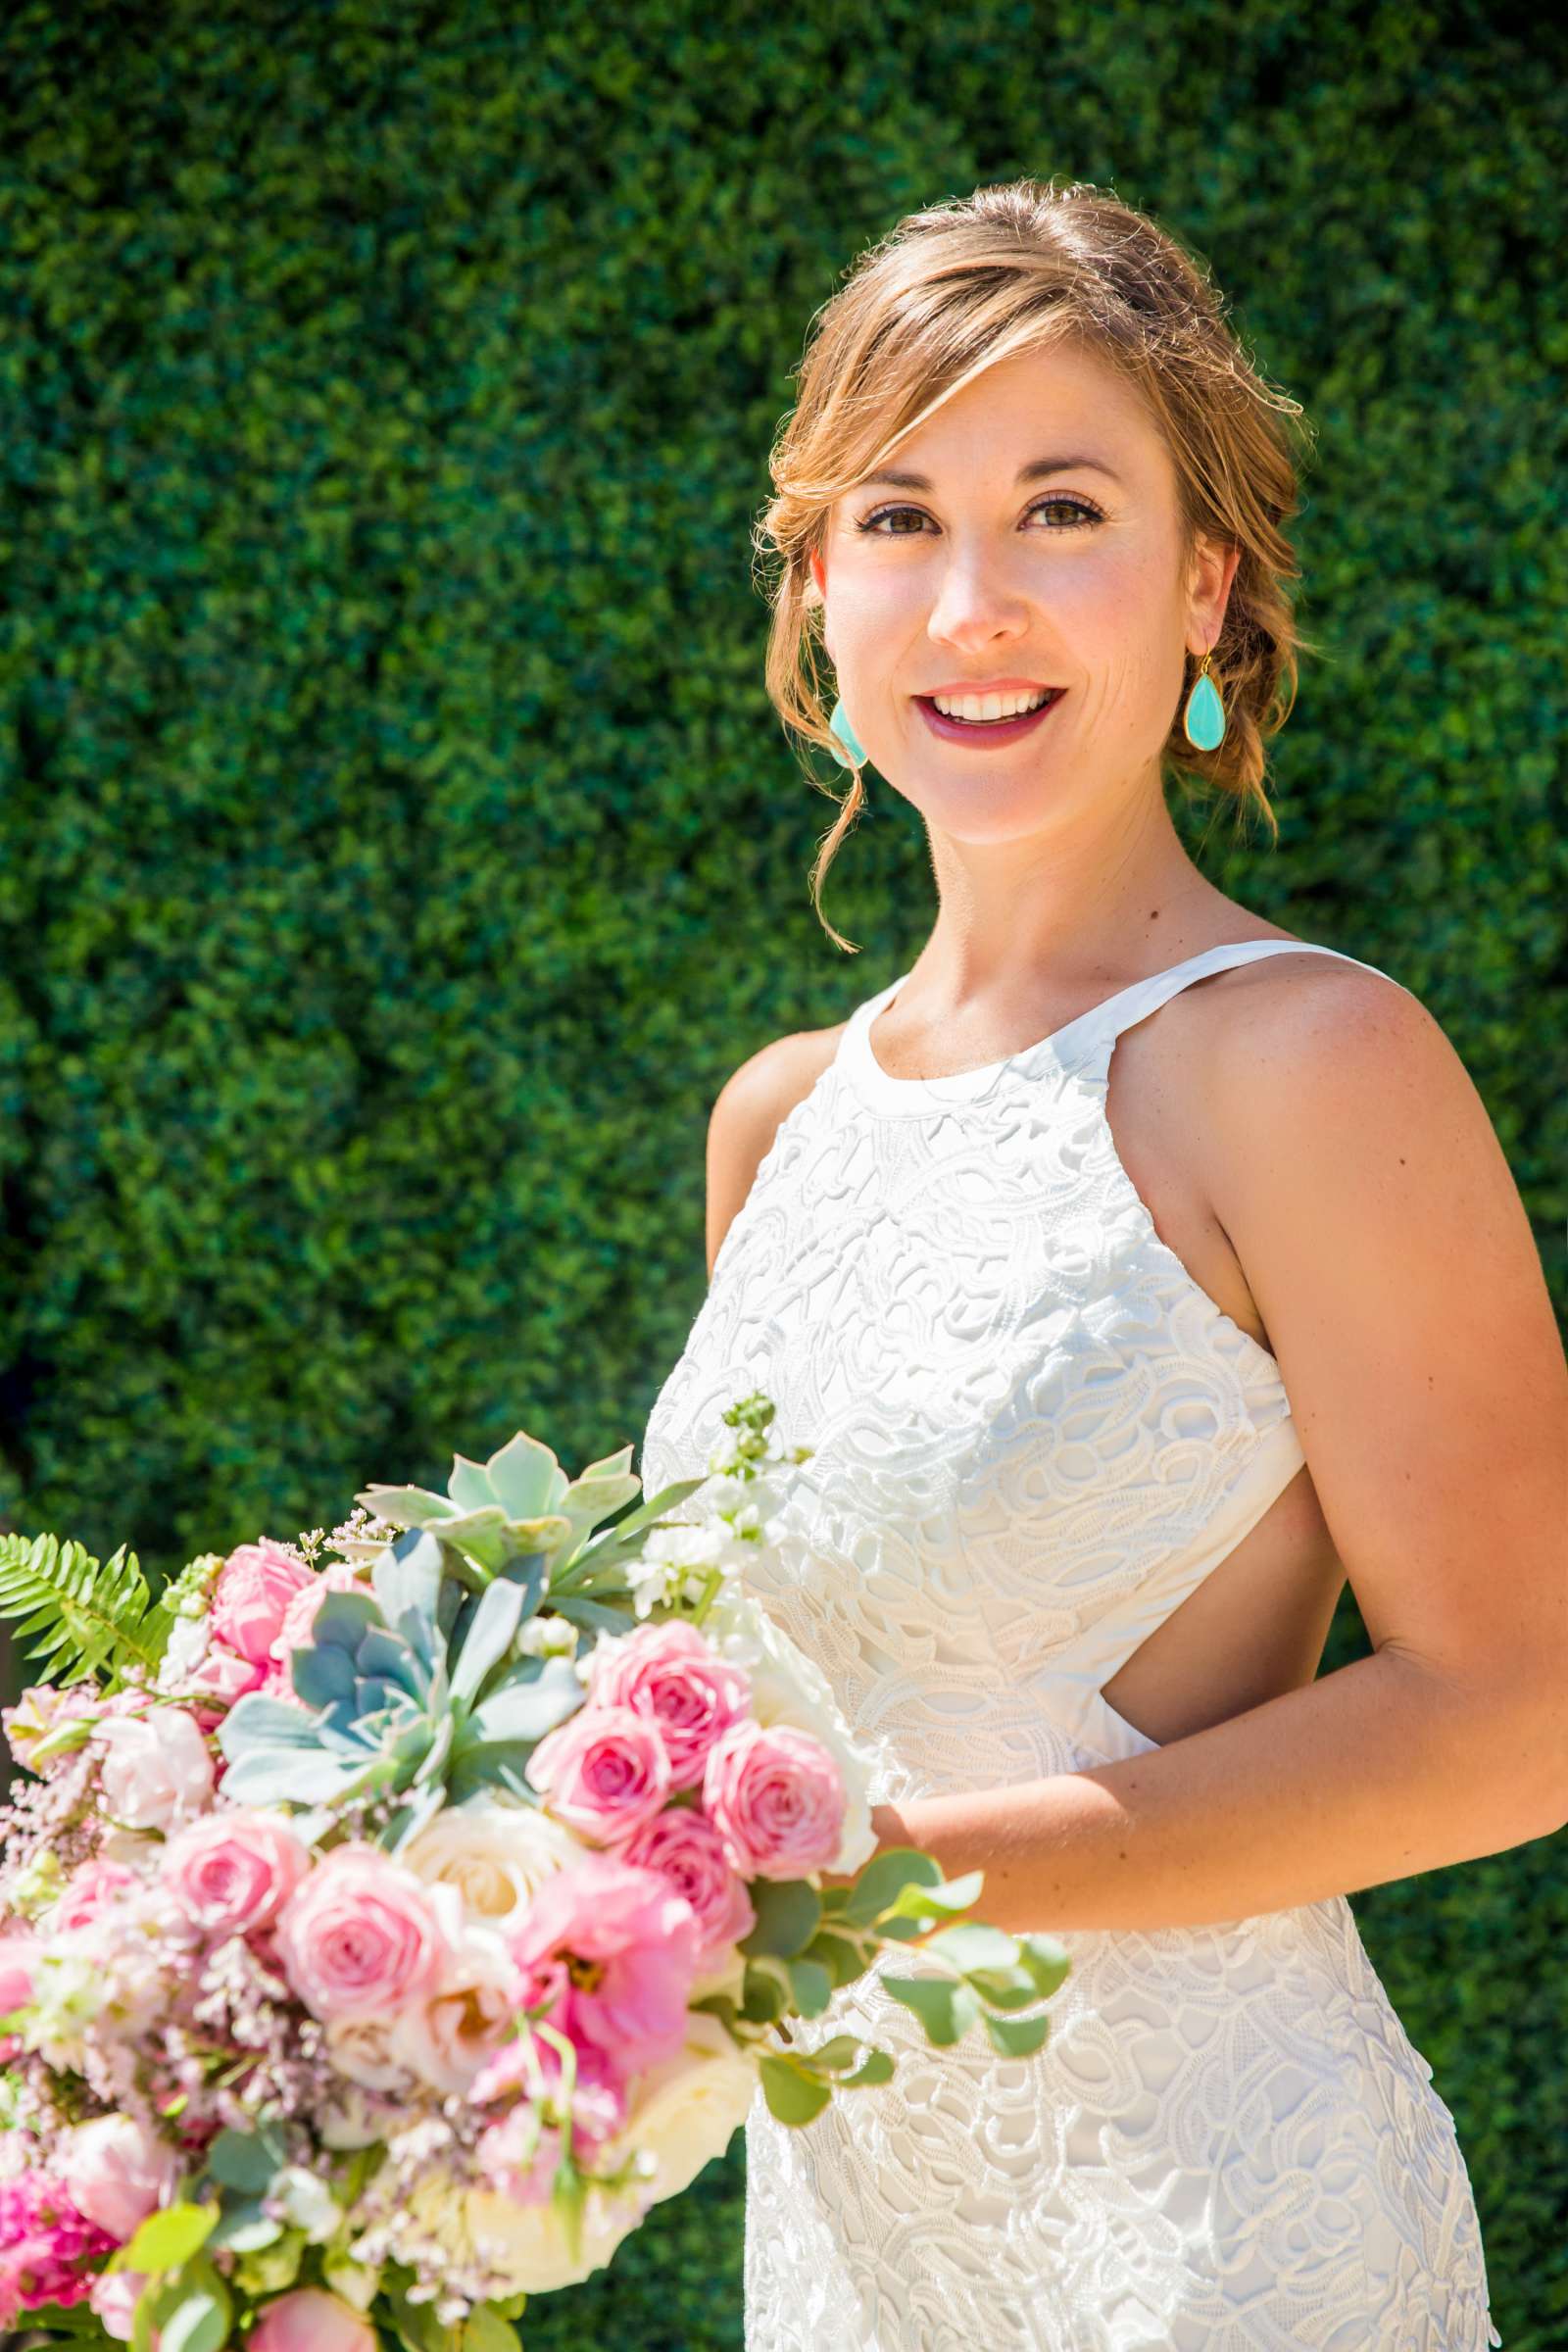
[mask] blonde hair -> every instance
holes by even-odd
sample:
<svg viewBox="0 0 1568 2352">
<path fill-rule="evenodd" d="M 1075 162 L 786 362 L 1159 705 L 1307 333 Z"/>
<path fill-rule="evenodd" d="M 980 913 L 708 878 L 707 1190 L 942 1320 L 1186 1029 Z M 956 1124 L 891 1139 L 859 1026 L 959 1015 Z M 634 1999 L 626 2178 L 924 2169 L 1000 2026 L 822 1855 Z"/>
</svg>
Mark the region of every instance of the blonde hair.
<svg viewBox="0 0 1568 2352">
<path fill-rule="evenodd" d="M 1250 808 L 1279 832 L 1264 787 L 1264 741 L 1284 724 L 1296 697 L 1298 650 L 1312 650 L 1297 629 L 1286 586 L 1299 571 L 1281 526 L 1298 508 L 1297 457 L 1286 421 L 1302 419 L 1301 406 L 1264 381 L 1243 349 L 1206 271 L 1151 219 L 1096 185 L 1022 178 L 909 214 L 865 252 L 814 318 L 798 374 L 799 396 L 769 454 L 774 493 L 758 521 L 753 546 L 783 558 L 768 598 L 772 611 L 764 679 L 785 729 L 831 752 L 834 742 L 819 690 L 820 602 L 808 559 L 822 547 L 830 505 L 885 459 L 896 443 L 995 362 L 1071 336 L 1116 366 L 1143 395 L 1172 453 L 1185 558 L 1200 530 L 1242 551 L 1210 667 L 1226 703 L 1226 736 L 1216 751 L 1199 752 L 1187 741 L 1179 708 L 1162 752 L 1162 772 L 1195 777 L 1233 807 L 1237 830 Z M 817 916 L 841 947 L 853 948 L 821 913 L 821 880 L 865 799 L 859 769 L 855 770 L 810 872 Z M 812 787 L 838 797 L 805 760 Z M 1297 424 L 1304 452 L 1311 428 Z"/>
</svg>

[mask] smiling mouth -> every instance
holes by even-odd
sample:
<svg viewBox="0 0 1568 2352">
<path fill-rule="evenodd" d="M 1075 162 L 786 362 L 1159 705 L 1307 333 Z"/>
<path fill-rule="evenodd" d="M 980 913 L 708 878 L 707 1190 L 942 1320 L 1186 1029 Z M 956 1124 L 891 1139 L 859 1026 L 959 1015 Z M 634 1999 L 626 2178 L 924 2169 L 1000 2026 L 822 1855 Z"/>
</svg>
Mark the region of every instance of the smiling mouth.
<svg viewBox="0 0 1568 2352">
<path fill-rule="evenodd" d="M 1018 727 L 1022 721 L 1036 717 L 1053 707 L 1062 696 L 1064 689 L 1048 689 L 1043 694 L 1040 702 L 1024 712 L 1015 712 L 990 719 L 972 719 L 939 710 L 935 697 L 917 694 L 913 699 L 943 727 L 964 728 L 979 733 Z"/>
</svg>

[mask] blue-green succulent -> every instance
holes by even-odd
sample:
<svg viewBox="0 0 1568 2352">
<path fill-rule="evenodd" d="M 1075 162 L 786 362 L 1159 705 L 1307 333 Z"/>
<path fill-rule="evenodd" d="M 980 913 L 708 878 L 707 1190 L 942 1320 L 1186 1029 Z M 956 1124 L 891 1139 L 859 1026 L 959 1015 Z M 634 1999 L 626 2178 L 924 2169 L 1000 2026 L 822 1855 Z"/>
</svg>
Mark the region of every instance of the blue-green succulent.
<svg viewBox="0 0 1568 2352">
<path fill-rule="evenodd" d="M 568 1482 L 553 1451 L 520 1432 L 483 1465 L 456 1456 L 447 1497 L 416 1488 L 370 1487 L 357 1498 L 400 1534 L 388 1544 L 343 1545 L 350 1557 L 370 1549 L 370 1591 L 327 1592 L 318 1604 L 308 1641 L 291 1653 L 292 1701 L 255 1691 L 237 1700 L 219 1729 L 218 1741 L 228 1762 L 223 1794 L 239 1802 L 335 1810 L 358 1799 L 401 1795 L 380 1836 L 394 1851 L 441 1807 L 491 1787 L 538 1803 L 522 1770 L 536 1742 L 581 1705 L 585 1692 L 575 1662 L 584 1635 L 630 1631 L 634 1621 L 624 1569 L 659 1519 L 704 1482 L 676 1482 L 590 1544 L 593 1527 L 640 1492 L 627 1446 Z M 518 1646 L 518 1634 L 538 1614 L 559 1619 L 566 1640 L 545 1657 Z"/>
</svg>

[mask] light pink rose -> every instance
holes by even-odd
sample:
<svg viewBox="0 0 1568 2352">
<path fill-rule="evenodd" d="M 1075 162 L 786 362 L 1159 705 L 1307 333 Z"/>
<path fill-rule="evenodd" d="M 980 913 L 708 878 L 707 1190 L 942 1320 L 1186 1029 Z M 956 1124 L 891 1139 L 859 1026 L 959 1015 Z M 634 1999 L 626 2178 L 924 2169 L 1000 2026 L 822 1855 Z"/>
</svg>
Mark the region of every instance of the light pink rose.
<svg viewBox="0 0 1568 2352">
<path fill-rule="evenodd" d="M 808 1733 L 781 1724 L 766 1729 L 749 1721 L 726 1734 L 710 1753 L 703 1785 L 703 1807 L 718 1827 L 733 1866 L 742 1878 L 796 1879 L 830 1863 L 838 1850 L 847 1798 L 838 1765 L 826 1747 Z"/>
<path fill-rule="evenodd" d="M 240 1545 L 228 1554 L 215 1586 L 209 1619 L 210 1632 L 217 1642 L 265 1670 L 289 1602 L 296 1592 L 316 1583 L 314 1573 L 295 1551 L 268 1537 L 254 1544 Z"/>
<path fill-rule="evenodd" d="M 315 1619 L 327 1592 L 367 1590 L 365 1571 L 353 1562 L 333 1562 L 291 1594 L 270 1646 L 265 1688 L 270 1694 L 293 1698 L 291 1663 L 294 1650 L 310 1645 Z"/>
<path fill-rule="evenodd" d="M 26 1689 L 14 1706 L 0 1708 L 0 1724 L 17 1764 L 45 1778 L 64 1761 L 71 1750 L 63 1749 L 56 1756 L 39 1761 L 37 1752 L 47 1740 L 74 1726 L 88 1726 L 98 1715 L 103 1703 L 96 1685 L 91 1680 L 59 1690 L 46 1682 Z"/>
<path fill-rule="evenodd" d="M 725 1963 L 731 1947 L 756 1927 L 757 1915 L 743 1880 L 732 1868 L 721 1833 L 712 1821 L 695 1809 L 681 1804 L 664 1809 L 615 1850 L 625 1863 L 659 1871 L 691 1905 L 702 1936 L 698 1973 L 704 1975 Z"/>
<path fill-rule="evenodd" d="M 219 1701 L 226 1708 L 241 1696 L 262 1687 L 266 1677 L 266 1668 L 221 1643 L 213 1642 L 202 1659 L 186 1676 L 183 1687 L 186 1690 L 202 1692 Z"/>
<path fill-rule="evenodd" d="M 134 2308 L 147 2279 L 148 2274 L 127 2271 L 101 2274 L 93 2280 L 88 2297 L 90 2306 L 100 2321 L 106 2335 L 117 2341 L 129 2341 L 132 2335 Z M 152 2334 L 153 2352 L 157 2352 L 162 2332 L 154 2328 Z"/>
<path fill-rule="evenodd" d="M 270 1925 L 311 1868 L 311 1852 L 280 1817 L 262 1811 L 227 1806 L 187 1826 L 167 1843 L 161 1858 L 161 1873 L 186 1919 L 213 1936 L 245 1934 Z"/>
<path fill-rule="evenodd" d="M 208 1808 L 214 1789 L 214 1762 L 193 1715 L 177 1707 L 158 1706 L 144 1716 L 124 1716 L 99 1721 L 91 1736 L 105 1750 L 99 1777 L 107 1809 L 124 1828 L 170 1831 Z"/>
<path fill-rule="evenodd" d="M 658 1726 L 626 1706 L 602 1707 L 590 1701 L 545 1736 L 532 1750 L 523 1768 L 526 1779 L 545 1796 L 550 1812 L 583 1837 L 608 1845 L 622 1838 L 662 1810 L 672 1790 L 669 1760 Z"/>
<path fill-rule="evenodd" d="M 416 2080 L 444 2095 L 463 2094 L 510 2033 L 516 2013 L 517 1973 L 500 1934 L 480 1931 L 461 1938 L 430 1991 L 406 2005 L 393 2022 L 388 2044 L 390 2055 L 406 2064 Z"/>
<path fill-rule="evenodd" d="M 372 2324 L 350 2304 L 323 2289 L 309 2287 L 292 2290 L 265 2306 L 247 2343 L 247 2352 L 376 2352 L 378 2338 Z"/>
<path fill-rule="evenodd" d="M 329 1851 L 284 1904 L 276 1929 L 278 1952 L 290 1984 L 313 2014 L 321 2019 L 383 2014 L 431 1989 L 451 1952 L 429 1891 L 416 1876 L 373 1845 L 354 1841 Z"/>
<path fill-rule="evenodd" d="M 66 1931 L 85 1926 L 141 1885 L 136 1873 L 123 1864 L 100 1856 L 78 1865 L 49 1912 L 48 1923 L 51 1931 Z"/>
<path fill-rule="evenodd" d="M 521 2006 L 549 2003 L 545 2020 L 577 2043 L 602 2048 L 620 2075 L 631 2075 L 680 2047 L 701 1937 L 691 1906 L 661 1874 L 624 1864 L 617 1856 L 593 1853 L 547 1879 L 510 1943 L 522 1976 Z"/>
<path fill-rule="evenodd" d="M 601 1642 L 594 1652 L 589 1703 L 597 1707 L 626 1706 L 658 1726 L 670 1765 L 672 1788 L 683 1789 L 701 1783 L 709 1752 L 719 1738 L 751 1711 L 751 1682 L 743 1666 L 718 1654 L 693 1625 L 680 1619 L 645 1626 L 621 1639 Z"/>
<path fill-rule="evenodd" d="M 63 2135 L 61 2171 L 74 2205 L 86 2219 L 123 2244 L 150 2213 L 169 2201 L 180 2173 L 175 2153 L 130 2116 L 111 2114 L 69 2129 Z"/>
</svg>

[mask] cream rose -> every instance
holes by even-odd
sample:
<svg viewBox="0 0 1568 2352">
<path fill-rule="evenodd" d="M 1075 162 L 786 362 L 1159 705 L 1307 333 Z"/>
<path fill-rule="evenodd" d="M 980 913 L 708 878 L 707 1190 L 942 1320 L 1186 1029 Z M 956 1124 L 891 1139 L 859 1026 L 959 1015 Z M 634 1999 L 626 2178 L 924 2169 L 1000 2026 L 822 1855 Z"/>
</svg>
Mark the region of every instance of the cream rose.
<svg viewBox="0 0 1568 2352">
<path fill-rule="evenodd" d="M 392 2057 L 406 2063 L 420 2082 L 444 2095 L 466 2094 L 480 2071 L 506 2039 L 518 2009 L 518 1972 L 498 1933 L 470 1924 L 432 1991 L 416 2000 L 394 2019 L 387 2046 Z"/>
<path fill-rule="evenodd" d="M 413 2190 L 399 2232 L 398 2251 L 407 2259 L 416 2247 L 434 2251 L 465 2265 L 477 2261 L 506 2279 L 505 2292 L 543 2293 L 582 2281 L 610 2262 L 617 2246 L 642 2219 L 637 2199 L 629 2194 L 611 2200 L 591 2185 L 584 2200 L 580 2260 L 572 2258 L 562 2220 L 552 2201 L 526 2206 L 498 2191 L 463 2189 L 456 2182 L 427 2175 Z"/>
<path fill-rule="evenodd" d="M 646 2206 L 685 2189 L 707 2162 L 725 2151 L 735 2130 L 745 2122 L 760 2079 L 754 2059 L 736 2045 L 717 2015 L 694 2010 L 688 2016 L 683 2050 L 646 2071 L 633 2082 L 626 2121 L 619 2134 L 606 2142 L 595 2158 L 595 2170 L 612 2170 L 639 2148 L 653 2155 L 657 2168 L 640 2191 Z"/>
<path fill-rule="evenodd" d="M 502 1931 L 518 1924 L 543 1882 L 564 1866 L 580 1861 L 589 1849 L 562 1823 L 536 1806 L 485 1795 L 444 1809 L 400 1852 L 399 1859 L 427 1884 L 447 1884 L 457 1888 L 468 1913 Z"/>
</svg>

